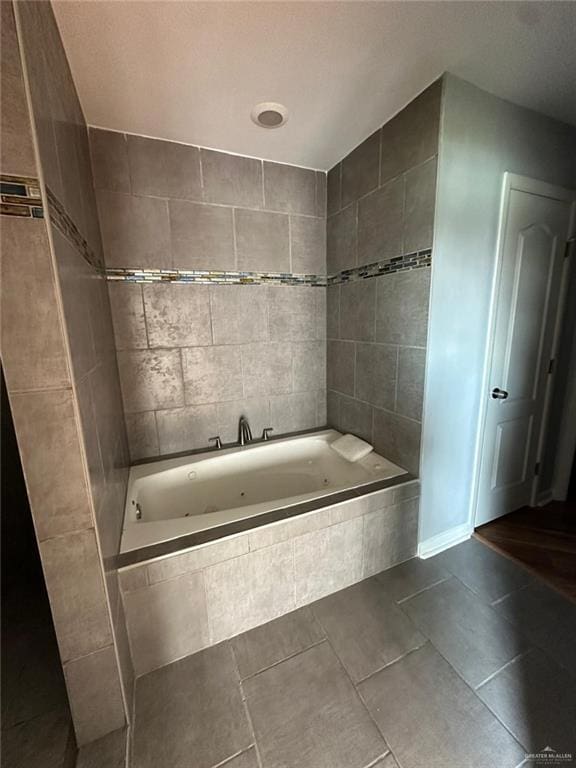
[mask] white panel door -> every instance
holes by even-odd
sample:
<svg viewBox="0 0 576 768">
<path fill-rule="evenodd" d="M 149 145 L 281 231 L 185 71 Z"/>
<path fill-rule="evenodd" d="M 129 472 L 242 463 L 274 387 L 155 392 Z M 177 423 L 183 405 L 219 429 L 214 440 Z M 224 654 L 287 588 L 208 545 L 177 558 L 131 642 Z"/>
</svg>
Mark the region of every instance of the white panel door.
<svg viewBox="0 0 576 768">
<path fill-rule="evenodd" d="M 553 343 L 561 293 L 566 243 L 568 238 L 573 194 L 533 180 L 507 175 L 500 232 L 500 246 L 494 297 L 492 352 L 482 450 L 475 525 L 479 525 L 531 503 Z"/>
</svg>

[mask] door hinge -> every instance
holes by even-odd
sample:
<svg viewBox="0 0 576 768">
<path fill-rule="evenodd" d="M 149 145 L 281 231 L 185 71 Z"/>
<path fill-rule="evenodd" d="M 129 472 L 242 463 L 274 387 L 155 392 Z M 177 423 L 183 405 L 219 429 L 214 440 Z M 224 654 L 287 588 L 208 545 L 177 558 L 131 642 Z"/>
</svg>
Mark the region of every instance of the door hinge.
<svg viewBox="0 0 576 768">
<path fill-rule="evenodd" d="M 537 476 L 540 474 L 541 462 L 537 462 L 535 465 L 534 472 L 535 476 Z"/>
<path fill-rule="evenodd" d="M 555 359 L 553 357 L 550 361 L 549 365 L 548 374 L 552 374 L 554 367 L 555 363 Z"/>
</svg>

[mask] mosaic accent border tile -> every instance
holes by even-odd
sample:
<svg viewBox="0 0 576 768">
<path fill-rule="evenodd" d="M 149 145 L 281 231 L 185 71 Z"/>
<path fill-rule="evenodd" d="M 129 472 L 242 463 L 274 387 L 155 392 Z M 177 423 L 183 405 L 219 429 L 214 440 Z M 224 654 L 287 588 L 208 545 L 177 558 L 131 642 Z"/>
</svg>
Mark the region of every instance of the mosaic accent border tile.
<svg viewBox="0 0 576 768">
<path fill-rule="evenodd" d="M 210 270 L 173 270 L 135 269 L 109 268 L 106 272 L 107 279 L 113 281 L 141 282 L 145 283 L 156 282 L 214 284 L 241 284 L 245 285 L 262 284 L 305 285 L 313 287 L 325 287 L 327 283 L 327 276 L 315 275 L 305 275 L 288 273 L 220 271 Z"/>
<path fill-rule="evenodd" d="M 431 249 L 425 249 L 420 251 L 393 257 L 369 264 L 341 271 L 341 272 L 328 278 L 328 285 L 339 284 L 377 277 L 382 275 L 412 270 L 431 266 L 431 257 L 432 253 Z"/>
<path fill-rule="evenodd" d="M 65 238 L 69 240 L 88 264 L 100 272 L 104 271 L 103 264 L 92 250 L 59 200 L 48 187 L 46 189 L 47 193 L 49 213 L 51 222 Z"/>
<path fill-rule="evenodd" d="M 0 174 L 0 215 L 13 216 L 24 218 L 44 218 L 44 212 L 38 179 L 34 177 L 19 176 L 8 174 Z"/>
</svg>

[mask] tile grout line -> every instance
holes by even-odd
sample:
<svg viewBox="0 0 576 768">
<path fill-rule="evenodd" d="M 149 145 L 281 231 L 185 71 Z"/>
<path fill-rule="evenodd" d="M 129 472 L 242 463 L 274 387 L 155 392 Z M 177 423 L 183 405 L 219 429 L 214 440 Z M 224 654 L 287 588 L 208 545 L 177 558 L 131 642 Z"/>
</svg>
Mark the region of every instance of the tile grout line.
<svg viewBox="0 0 576 768">
<path fill-rule="evenodd" d="M 506 669 L 517 662 L 533 652 L 535 649 L 531 647 L 526 650 L 521 652 L 504 664 L 498 669 L 487 677 L 477 685 L 473 688 L 476 692 L 485 685 Z"/>
<path fill-rule="evenodd" d="M 401 605 L 405 602 L 427 591 L 440 584 L 453 578 L 452 574 L 447 576 L 439 579 L 422 588 L 411 594 L 394 602 L 398 605 Z M 403 501 L 408 501 L 411 499 L 406 499 Z"/>
<path fill-rule="evenodd" d="M 233 644 L 230 639 L 226 641 L 229 644 L 232 656 L 240 694 L 248 724 L 251 732 L 254 747 L 259 768 L 263 768 L 263 764 L 261 759 L 259 747 L 256 737 L 253 721 L 250 712 L 240 673 L 238 662 Z"/>
</svg>

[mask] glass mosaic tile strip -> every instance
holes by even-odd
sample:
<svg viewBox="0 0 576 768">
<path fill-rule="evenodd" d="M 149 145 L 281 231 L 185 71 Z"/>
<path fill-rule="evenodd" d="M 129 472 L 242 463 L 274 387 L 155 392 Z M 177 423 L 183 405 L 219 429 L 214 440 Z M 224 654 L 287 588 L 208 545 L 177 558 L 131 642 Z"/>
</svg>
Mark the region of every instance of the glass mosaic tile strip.
<svg viewBox="0 0 576 768">
<path fill-rule="evenodd" d="M 0 177 L 0 215 L 13 216 L 24 218 L 43 218 L 44 214 L 38 179 L 31 177 L 17 176 L 3 173 Z"/>
<path fill-rule="evenodd" d="M 328 278 L 328 285 L 347 283 L 393 273 L 406 271 L 431 266 L 431 249 L 426 249 L 420 251 L 389 258 L 376 262 L 342 271 Z"/>
<path fill-rule="evenodd" d="M 103 272 L 103 263 L 92 250 L 59 200 L 48 187 L 47 193 L 49 213 L 51 222 L 60 232 L 63 236 L 67 238 L 85 260 L 91 266 L 99 272 Z"/>
<path fill-rule="evenodd" d="M 116 281 L 139 282 L 145 283 L 156 282 L 213 284 L 266 284 L 305 285 L 313 287 L 325 287 L 327 283 L 326 275 L 308 275 L 285 273 L 221 271 L 201 270 L 168 270 L 109 268 L 106 272 L 107 280 Z"/>
</svg>

